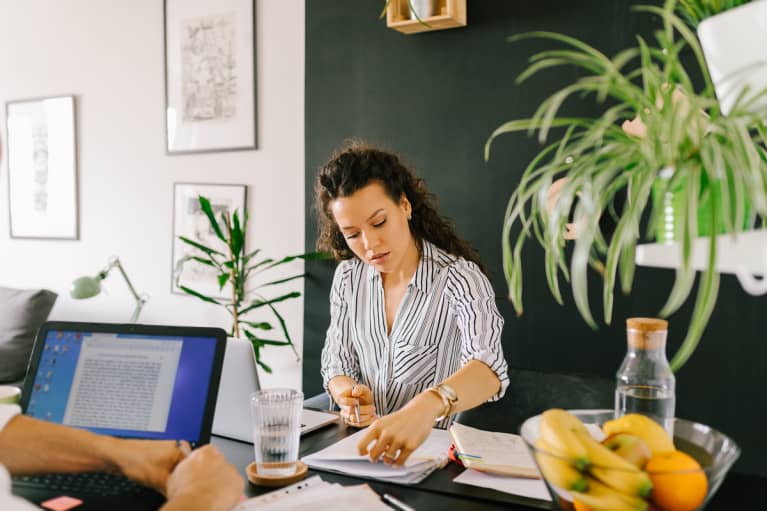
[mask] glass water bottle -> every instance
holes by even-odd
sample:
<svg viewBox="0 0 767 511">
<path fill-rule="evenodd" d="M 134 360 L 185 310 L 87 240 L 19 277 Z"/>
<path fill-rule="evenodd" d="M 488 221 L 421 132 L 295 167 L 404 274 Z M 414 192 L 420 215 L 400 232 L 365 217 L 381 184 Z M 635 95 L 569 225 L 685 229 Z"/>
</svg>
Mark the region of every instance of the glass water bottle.
<svg viewBox="0 0 767 511">
<path fill-rule="evenodd" d="M 675 377 L 666 358 L 667 321 L 654 318 L 628 318 L 627 323 L 627 338 L 628 350 L 625 358 L 617 373 L 617 384 L 615 394 L 615 416 L 619 417 L 631 413 L 638 413 L 648 416 L 663 426 L 666 431 L 673 437 L 673 420 L 675 412 Z"/>
</svg>

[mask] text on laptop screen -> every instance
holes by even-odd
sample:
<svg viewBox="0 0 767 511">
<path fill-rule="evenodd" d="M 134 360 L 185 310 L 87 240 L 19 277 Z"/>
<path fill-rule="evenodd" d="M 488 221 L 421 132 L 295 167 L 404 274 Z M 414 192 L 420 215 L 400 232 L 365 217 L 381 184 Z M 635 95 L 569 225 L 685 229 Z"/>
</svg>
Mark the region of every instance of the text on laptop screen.
<svg viewBox="0 0 767 511">
<path fill-rule="evenodd" d="M 200 436 L 216 343 L 213 337 L 188 337 L 67 331 L 50 331 L 46 337 L 26 412 L 31 417 L 110 435 L 158 439 L 185 439 L 195 443 Z"/>
</svg>

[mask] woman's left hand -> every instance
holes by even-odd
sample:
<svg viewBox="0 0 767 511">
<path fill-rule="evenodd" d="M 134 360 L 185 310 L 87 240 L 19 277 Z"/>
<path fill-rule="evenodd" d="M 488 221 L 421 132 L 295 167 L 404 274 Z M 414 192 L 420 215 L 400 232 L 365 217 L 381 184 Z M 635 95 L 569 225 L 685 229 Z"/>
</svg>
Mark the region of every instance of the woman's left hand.
<svg viewBox="0 0 767 511">
<path fill-rule="evenodd" d="M 361 455 L 369 455 L 371 462 L 377 462 L 380 457 L 384 463 L 395 465 L 403 465 L 413 451 L 419 447 L 428 436 L 434 425 L 435 420 L 441 413 L 443 409 L 443 402 L 432 392 L 425 392 L 417 396 L 401 409 L 378 419 L 369 426 L 358 444 L 358 450 Z"/>
</svg>

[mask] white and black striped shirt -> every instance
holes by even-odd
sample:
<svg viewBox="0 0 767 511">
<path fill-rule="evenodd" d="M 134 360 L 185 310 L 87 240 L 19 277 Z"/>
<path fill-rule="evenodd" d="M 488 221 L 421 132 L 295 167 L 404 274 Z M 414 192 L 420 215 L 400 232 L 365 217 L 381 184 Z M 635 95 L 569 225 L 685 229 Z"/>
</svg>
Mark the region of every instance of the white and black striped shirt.
<svg viewBox="0 0 767 511">
<path fill-rule="evenodd" d="M 380 272 L 356 258 L 341 262 L 336 269 L 330 296 L 331 321 L 327 332 L 321 360 L 325 388 L 332 378 L 344 374 L 372 389 L 376 413 L 381 416 L 397 410 L 422 391 L 446 379 L 471 360 L 480 360 L 494 371 L 501 383 L 501 389 L 490 401 L 501 399 L 507 387 L 509 380 L 501 343 L 503 320 L 497 309 L 491 284 L 476 264 L 450 254 L 424 240 L 418 267 L 397 312 L 391 334 L 387 334 L 383 288 Z"/>
</svg>

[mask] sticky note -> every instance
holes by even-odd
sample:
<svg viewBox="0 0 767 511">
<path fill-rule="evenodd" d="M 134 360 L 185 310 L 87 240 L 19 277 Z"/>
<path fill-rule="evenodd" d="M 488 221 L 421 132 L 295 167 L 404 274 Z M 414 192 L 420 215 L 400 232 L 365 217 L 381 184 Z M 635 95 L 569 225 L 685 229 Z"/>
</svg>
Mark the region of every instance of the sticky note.
<svg viewBox="0 0 767 511">
<path fill-rule="evenodd" d="M 74 508 L 82 504 L 84 502 L 82 500 L 66 496 L 61 496 L 41 503 L 40 505 L 45 508 L 54 511 L 66 511 L 70 509 Z"/>
</svg>

